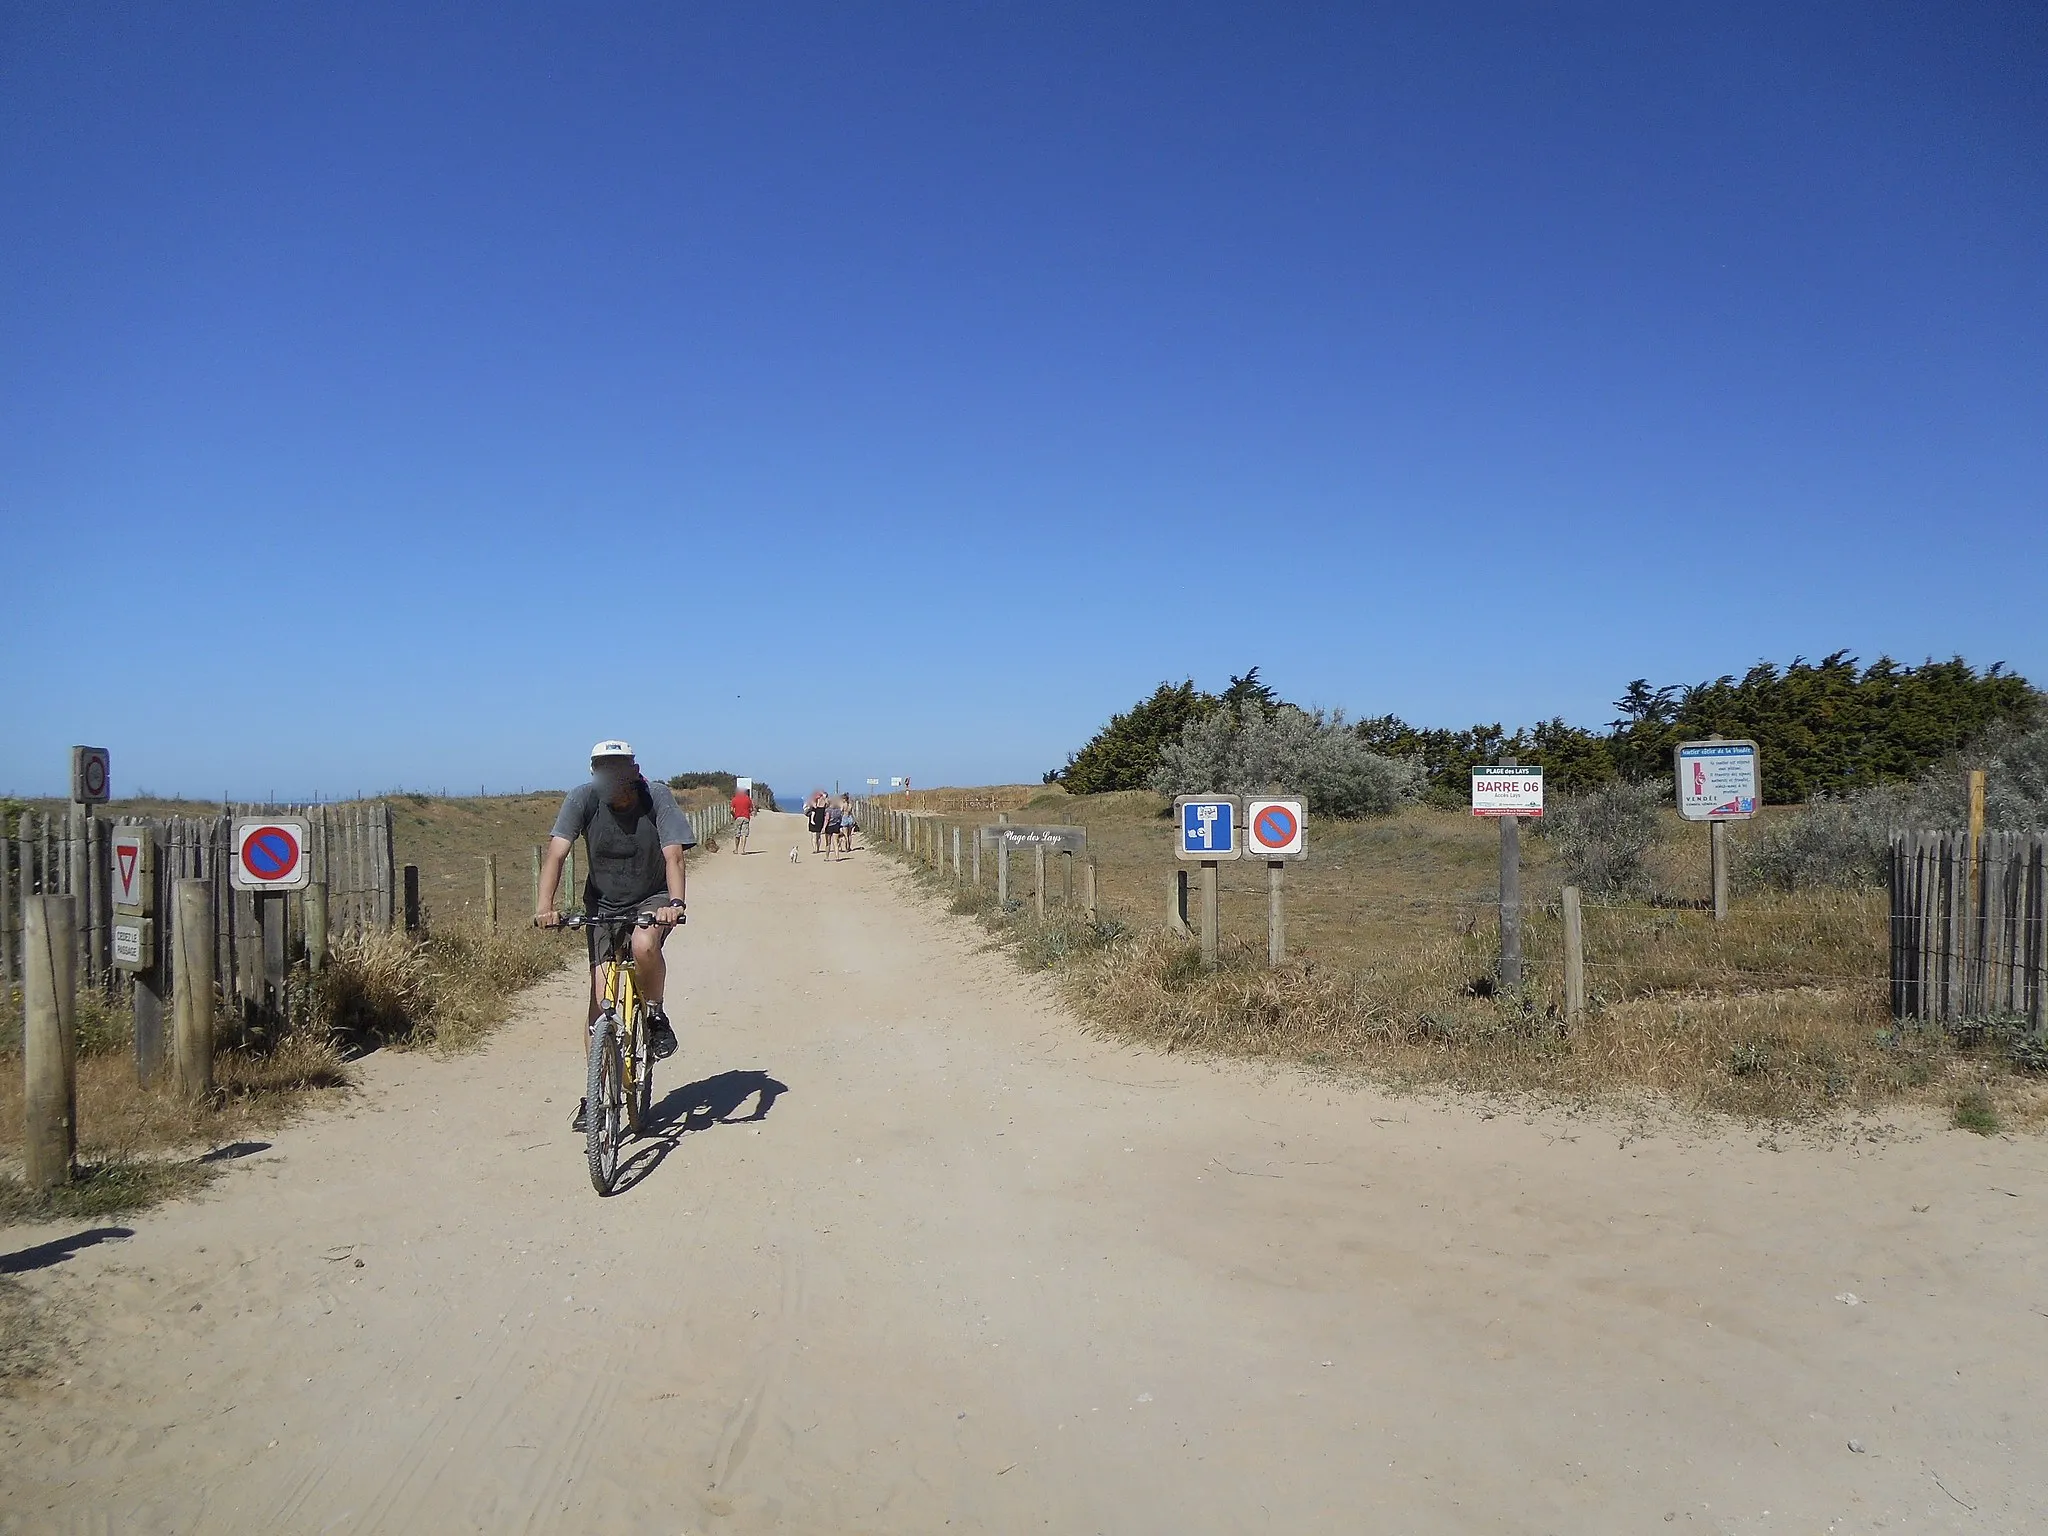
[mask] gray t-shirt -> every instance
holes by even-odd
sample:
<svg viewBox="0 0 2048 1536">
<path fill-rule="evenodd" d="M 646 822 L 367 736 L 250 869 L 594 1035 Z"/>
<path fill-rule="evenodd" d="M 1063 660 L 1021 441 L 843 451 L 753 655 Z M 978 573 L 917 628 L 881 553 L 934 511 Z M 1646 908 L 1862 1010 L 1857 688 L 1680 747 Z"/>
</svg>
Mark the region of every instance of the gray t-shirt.
<svg viewBox="0 0 2048 1536">
<path fill-rule="evenodd" d="M 586 782 L 567 793 L 551 834 L 571 840 L 583 836 L 587 846 L 589 872 L 583 895 L 585 910 L 593 913 L 624 912 L 667 890 L 664 847 L 674 845 L 690 848 L 696 844 L 689 822 L 666 784 L 642 780 L 634 807 L 624 812 L 616 809 L 593 782 Z"/>
</svg>

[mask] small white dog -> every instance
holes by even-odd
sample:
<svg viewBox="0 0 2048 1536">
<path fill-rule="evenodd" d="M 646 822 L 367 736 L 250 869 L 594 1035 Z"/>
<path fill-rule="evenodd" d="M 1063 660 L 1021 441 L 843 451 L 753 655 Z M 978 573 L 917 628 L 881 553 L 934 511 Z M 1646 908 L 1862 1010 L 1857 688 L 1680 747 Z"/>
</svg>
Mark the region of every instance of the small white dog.
<svg viewBox="0 0 2048 1536">
<path fill-rule="evenodd" d="M 800 845 L 793 845 L 789 852 L 789 861 L 793 863 L 800 862 Z"/>
</svg>

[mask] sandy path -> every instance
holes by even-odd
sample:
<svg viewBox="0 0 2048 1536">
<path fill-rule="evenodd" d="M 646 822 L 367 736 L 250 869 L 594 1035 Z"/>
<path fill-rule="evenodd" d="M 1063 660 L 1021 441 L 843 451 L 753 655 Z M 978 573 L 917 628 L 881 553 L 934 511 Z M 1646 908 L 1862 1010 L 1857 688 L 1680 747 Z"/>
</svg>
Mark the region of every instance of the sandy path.
<svg viewBox="0 0 2048 1536">
<path fill-rule="evenodd" d="M 2042 1146 L 1935 1131 L 1830 1145 L 1662 1134 L 1632 1141 L 1604 1122 L 1497 1115 L 1112 1048 L 1089 1040 L 958 921 L 905 898 L 881 860 L 787 862 L 798 822 L 765 817 L 756 857 L 706 861 L 677 954 L 684 1047 L 656 1092 L 695 1076 L 727 1119 L 700 1115 L 635 1189 L 598 1200 L 565 1119 L 573 1100 L 575 980 L 548 985 L 485 1054 L 455 1062 L 373 1057 L 353 1106 L 287 1130 L 207 1195 L 24 1277 L 79 1317 L 78 1359 L 58 1380 L 0 1403 L 0 1531 L 1206 1532 L 2024 1531 L 2048 1528 Z M 13 1229 L 7 1254 L 72 1234 Z"/>
</svg>

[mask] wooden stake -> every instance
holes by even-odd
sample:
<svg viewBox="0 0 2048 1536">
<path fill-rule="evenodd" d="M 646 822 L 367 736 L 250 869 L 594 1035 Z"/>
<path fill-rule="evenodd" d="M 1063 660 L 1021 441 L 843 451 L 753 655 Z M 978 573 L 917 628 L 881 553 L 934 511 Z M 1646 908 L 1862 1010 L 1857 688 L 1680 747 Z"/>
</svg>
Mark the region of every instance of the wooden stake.
<svg viewBox="0 0 2048 1536">
<path fill-rule="evenodd" d="M 213 899 L 209 880 L 182 879 L 175 882 L 174 969 L 174 1067 L 180 1095 L 194 1102 L 207 1098 L 212 1088 L 215 958 L 213 935 Z"/>
<path fill-rule="evenodd" d="M 308 968 L 310 973 L 317 975 L 326 967 L 329 950 L 329 888 L 326 882 L 313 882 L 307 886 L 304 896 L 304 917 Z"/>
<path fill-rule="evenodd" d="M 1044 923 L 1046 912 L 1045 894 L 1046 880 L 1046 855 L 1043 843 L 1034 843 L 1034 897 L 1035 917 L 1040 923 Z"/>
<path fill-rule="evenodd" d="M 1268 860 L 1268 873 L 1269 968 L 1277 968 L 1285 962 L 1286 951 L 1283 888 L 1285 862 L 1281 860 Z"/>
<path fill-rule="evenodd" d="M 1167 887 L 1168 930 L 1179 937 L 1191 937 L 1193 931 L 1190 923 L 1189 874 L 1183 865 L 1172 871 L 1168 878 Z"/>
<path fill-rule="evenodd" d="M 1083 909 L 1088 920 L 1092 922 L 1099 920 L 1098 893 L 1099 872 L 1097 856 L 1090 854 L 1083 866 Z"/>
<path fill-rule="evenodd" d="M 1726 921 L 1729 910 L 1729 877 L 1727 851 L 1727 827 L 1725 821 L 1715 820 L 1710 823 L 1710 868 L 1713 914 L 1715 921 Z"/>
<path fill-rule="evenodd" d="M 1565 1008 L 1567 1027 L 1576 1027 L 1583 1022 L 1586 1006 L 1582 917 L 1580 889 L 1569 885 L 1563 888 L 1562 897 L 1565 963 Z"/>
<path fill-rule="evenodd" d="M 495 855 L 487 855 L 484 859 L 484 913 L 486 932 L 494 934 L 498 931 L 498 904 L 497 863 Z"/>
<path fill-rule="evenodd" d="M 1203 967 L 1212 970 L 1217 967 L 1219 952 L 1218 881 L 1218 860 L 1201 860 L 1201 950 Z"/>
<path fill-rule="evenodd" d="M 75 1054 L 76 932 L 74 899 L 62 896 L 38 896 L 24 900 L 24 1039 L 25 1089 L 24 1166 L 29 1188 L 43 1191 L 69 1182 L 75 1148 Z"/>
<path fill-rule="evenodd" d="M 1007 911 L 1009 899 L 1009 879 L 1010 853 L 1008 841 L 999 839 L 997 847 L 997 891 L 999 907 Z"/>
</svg>

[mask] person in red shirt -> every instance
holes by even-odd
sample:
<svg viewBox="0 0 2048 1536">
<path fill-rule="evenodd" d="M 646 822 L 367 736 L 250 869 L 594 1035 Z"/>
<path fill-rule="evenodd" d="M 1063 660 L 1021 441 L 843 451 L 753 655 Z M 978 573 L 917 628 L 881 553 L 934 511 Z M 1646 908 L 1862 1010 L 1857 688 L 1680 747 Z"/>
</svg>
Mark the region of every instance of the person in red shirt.
<svg viewBox="0 0 2048 1536">
<path fill-rule="evenodd" d="M 743 855 L 747 852 L 753 806 L 751 794 L 746 788 L 736 790 L 730 801 L 730 809 L 734 819 L 732 830 L 732 840 L 735 853 Z"/>
</svg>

